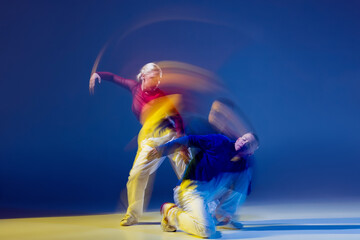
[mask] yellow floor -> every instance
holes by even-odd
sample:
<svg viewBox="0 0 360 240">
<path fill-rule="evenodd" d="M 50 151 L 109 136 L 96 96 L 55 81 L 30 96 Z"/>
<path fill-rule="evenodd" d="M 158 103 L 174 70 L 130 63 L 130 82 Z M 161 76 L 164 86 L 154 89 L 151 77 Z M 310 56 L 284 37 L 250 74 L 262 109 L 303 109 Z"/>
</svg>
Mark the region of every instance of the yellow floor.
<svg viewBox="0 0 360 240">
<path fill-rule="evenodd" d="M 349 203 L 325 205 L 321 203 L 320 204 L 296 205 L 286 205 L 282 204 L 270 205 L 262 205 L 244 206 L 241 219 L 244 225 L 243 230 L 236 230 L 223 227 L 218 227 L 220 239 L 249 239 L 253 240 L 258 239 L 274 240 L 289 239 L 322 239 L 331 240 L 340 239 L 344 240 L 353 239 L 360 240 L 360 207 L 358 203 Z M 150 240 L 169 239 L 173 240 L 180 239 L 198 239 L 181 231 L 170 233 L 162 232 L 160 225 L 161 215 L 157 212 L 146 212 L 142 218 L 139 224 L 128 227 L 121 227 L 119 223 L 124 214 L 113 214 L 61 217 L 26 218 L 8 219 L 0 219 L 0 240 L 50 240 L 54 239 L 79 240 L 108 240 L 135 240 L 142 239 Z"/>
<path fill-rule="evenodd" d="M 142 223 L 141 224 L 129 227 L 120 227 L 119 223 L 122 216 L 122 214 L 115 214 L 82 216 L 60 217 L 33 218 L 11 219 L 6 219 L 0 220 L 0 239 L 3 240 L 21 239 L 25 240 L 58 239 L 75 239 L 79 240 L 84 239 L 92 239 L 96 240 L 111 239 L 131 240 L 136 239 L 149 239 L 153 234 L 157 239 L 162 232 L 160 228 L 160 213 L 146 213 L 142 219 Z"/>
</svg>

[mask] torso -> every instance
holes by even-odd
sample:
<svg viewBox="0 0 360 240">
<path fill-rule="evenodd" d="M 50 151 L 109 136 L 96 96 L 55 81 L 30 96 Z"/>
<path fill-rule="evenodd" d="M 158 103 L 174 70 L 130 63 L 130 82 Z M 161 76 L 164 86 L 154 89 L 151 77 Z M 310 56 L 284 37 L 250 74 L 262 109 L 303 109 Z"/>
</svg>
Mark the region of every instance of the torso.
<svg viewBox="0 0 360 240">
<path fill-rule="evenodd" d="M 211 148 L 204 150 L 200 150 L 200 152 L 194 156 L 194 159 L 192 159 L 184 175 L 184 179 L 196 180 L 201 181 L 209 181 L 221 173 L 230 172 L 240 172 L 248 168 L 248 162 L 246 158 L 243 158 L 236 162 L 229 161 L 235 156 L 236 152 L 234 148 L 234 143 L 228 139 L 219 135 L 212 135 L 219 140 L 218 144 L 211 146 Z"/>
<path fill-rule="evenodd" d="M 141 85 L 139 82 L 132 90 L 133 101 L 132 104 L 132 110 L 139 121 L 140 117 L 140 116 L 143 109 L 146 104 L 155 99 L 165 96 L 165 93 L 158 89 L 155 90 L 150 92 L 146 92 L 141 89 Z"/>
</svg>

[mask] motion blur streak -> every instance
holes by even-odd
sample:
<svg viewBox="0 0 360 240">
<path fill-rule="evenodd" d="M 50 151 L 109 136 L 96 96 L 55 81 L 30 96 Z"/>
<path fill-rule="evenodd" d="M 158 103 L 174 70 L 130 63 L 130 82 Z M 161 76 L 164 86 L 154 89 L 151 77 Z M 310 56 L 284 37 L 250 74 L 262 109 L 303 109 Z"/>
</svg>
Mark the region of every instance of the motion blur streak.
<svg viewBox="0 0 360 240">
<path fill-rule="evenodd" d="M 223 99 L 223 102 L 216 100 L 212 105 L 211 110 L 209 114 L 208 120 L 210 124 L 214 126 L 218 131 L 227 136 L 231 138 L 236 139 L 244 134 L 248 132 L 254 132 L 253 128 L 245 116 L 236 106 L 229 103 L 226 103 Z"/>
<path fill-rule="evenodd" d="M 176 88 L 181 91 L 182 90 L 188 90 L 208 92 L 225 91 L 220 80 L 216 75 L 209 71 L 205 69 L 189 64 L 181 62 L 171 61 L 162 61 L 157 63 L 163 71 L 163 78 L 161 84 L 162 88 Z"/>
</svg>

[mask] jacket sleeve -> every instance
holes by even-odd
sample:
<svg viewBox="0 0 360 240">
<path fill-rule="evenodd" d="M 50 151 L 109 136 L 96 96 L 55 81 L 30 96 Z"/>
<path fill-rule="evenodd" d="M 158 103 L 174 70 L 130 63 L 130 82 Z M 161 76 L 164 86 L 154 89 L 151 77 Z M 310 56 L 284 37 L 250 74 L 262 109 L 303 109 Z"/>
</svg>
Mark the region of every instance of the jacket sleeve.
<svg viewBox="0 0 360 240">
<path fill-rule="evenodd" d="M 109 72 L 97 72 L 101 78 L 103 80 L 104 80 L 108 81 L 113 82 L 131 91 L 133 87 L 135 87 L 138 83 L 134 80 L 130 79 L 126 79 L 124 78 Z"/>
<path fill-rule="evenodd" d="M 188 142 L 189 137 L 188 136 L 184 136 L 168 142 L 165 144 L 161 145 L 155 148 L 162 154 L 160 155 L 165 156 L 174 153 L 176 149 L 182 146 L 189 146 L 189 140 Z"/>
<path fill-rule="evenodd" d="M 191 147 L 196 147 L 205 150 L 210 150 L 213 148 L 214 144 L 214 141 L 215 143 L 217 139 L 217 135 L 189 135 L 188 145 Z"/>
<path fill-rule="evenodd" d="M 189 147 L 196 147 L 205 150 L 210 150 L 212 149 L 214 145 L 214 141 L 216 141 L 216 135 L 191 135 L 182 137 L 179 138 L 168 142 L 168 143 L 158 146 L 157 149 L 164 156 L 174 153 L 176 149 L 182 146 Z"/>
</svg>

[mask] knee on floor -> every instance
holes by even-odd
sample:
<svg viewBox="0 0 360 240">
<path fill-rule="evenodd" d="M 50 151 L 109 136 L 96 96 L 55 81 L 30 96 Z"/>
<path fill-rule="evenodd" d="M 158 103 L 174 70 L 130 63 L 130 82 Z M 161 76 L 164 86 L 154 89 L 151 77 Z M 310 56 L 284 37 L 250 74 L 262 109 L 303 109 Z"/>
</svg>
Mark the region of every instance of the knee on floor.
<svg viewBox="0 0 360 240">
<path fill-rule="evenodd" d="M 216 233 L 216 229 L 215 226 L 211 226 L 201 225 L 197 227 L 198 232 L 197 235 L 204 238 L 208 238 L 215 234 Z"/>
</svg>

